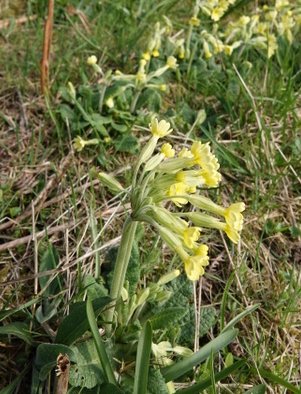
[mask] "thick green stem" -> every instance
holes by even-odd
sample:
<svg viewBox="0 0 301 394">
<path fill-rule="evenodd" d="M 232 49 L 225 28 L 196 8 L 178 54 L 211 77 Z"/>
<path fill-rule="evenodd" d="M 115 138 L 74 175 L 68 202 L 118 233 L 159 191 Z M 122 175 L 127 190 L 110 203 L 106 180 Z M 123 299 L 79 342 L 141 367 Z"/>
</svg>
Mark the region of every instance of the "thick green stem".
<svg viewBox="0 0 301 394">
<path fill-rule="evenodd" d="M 125 281 L 125 277 L 131 253 L 136 231 L 137 225 L 138 222 L 134 221 L 130 218 L 128 218 L 124 225 L 121 241 L 118 252 L 115 265 L 111 287 L 110 296 L 114 301 L 113 305 L 108 311 L 106 317 L 107 323 L 107 332 L 109 333 L 111 330 L 111 326 L 115 310 L 115 303 L 118 299 Z"/>
</svg>

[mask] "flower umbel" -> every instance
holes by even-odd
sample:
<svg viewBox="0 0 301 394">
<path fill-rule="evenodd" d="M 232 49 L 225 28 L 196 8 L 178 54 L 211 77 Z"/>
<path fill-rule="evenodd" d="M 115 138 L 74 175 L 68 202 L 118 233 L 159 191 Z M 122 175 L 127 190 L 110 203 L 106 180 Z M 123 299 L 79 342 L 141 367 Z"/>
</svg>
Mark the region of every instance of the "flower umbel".
<svg viewBox="0 0 301 394">
<path fill-rule="evenodd" d="M 222 176 L 219 171 L 220 166 L 216 156 L 212 153 L 209 143 L 203 143 L 195 140 L 190 147 L 184 147 L 177 153 L 170 143 L 164 143 L 158 151 L 158 140 L 170 134 L 172 130 L 169 122 L 153 118 L 149 126 L 152 136 L 142 150 L 135 168 L 131 192 L 132 220 L 148 223 L 156 230 L 165 244 L 182 260 L 187 277 L 193 281 L 198 280 L 205 272 L 205 268 L 209 263 L 208 246 L 201 242 L 202 234 L 201 229 L 217 229 L 225 232 L 232 242 L 238 243 L 243 224 L 242 212 L 245 208 L 244 202 L 234 203 L 227 207 L 220 206 L 200 193 L 198 188 L 209 188 L 218 186 Z M 177 212 L 175 206 L 181 207 L 181 211 Z M 191 212 L 189 202 L 194 209 Z M 168 201 L 174 204 L 165 205 Z"/>
</svg>

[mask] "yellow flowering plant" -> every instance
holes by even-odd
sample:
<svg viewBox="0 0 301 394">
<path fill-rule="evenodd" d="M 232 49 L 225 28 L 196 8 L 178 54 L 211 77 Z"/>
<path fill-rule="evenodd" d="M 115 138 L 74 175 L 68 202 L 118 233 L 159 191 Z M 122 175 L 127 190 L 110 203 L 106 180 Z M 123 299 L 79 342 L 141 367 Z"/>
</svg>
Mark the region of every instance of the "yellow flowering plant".
<svg viewBox="0 0 301 394">
<path fill-rule="evenodd" d="M 132 186 L 130 192 L 131 212 L 125 223 L 115 266 L 110 293 L 111 298 L 119 299 L 124 283 L 125 276 L 138 222 L 146 223 L 152 226 L 169 248 L 181 258 L 187 277 L 192 281 L 198 280 L 205 272 L 205 267 L 209 264 L 208 247 L 201 240 L 203 229 L 217 229 L 225 232 L 232 242 L 238 243 L 243 224 L 242 212 L 246 209 L 243 202 L 235 203 L 227 207 L 222 207 L 203 195 L 200 190 L 207 189 L 218 186 L 221 180 L 218 160 L 212 152 L 209 143 L 194 141 L 190 147 L 185 147 L 178 151 L 169 143 L 164 143 L 157 154 L 158 142 L 173 132 L 169 122 L 153 118 L 149 126 L 151 135 L 150 139 L 142 149 L 133 172 Z M 107 321 L 111 322 L 114 314 L 114 307 L 108 311 Z M 177 206 L 181 208 L 180 212 L 176 210 Z"/>
</svg>

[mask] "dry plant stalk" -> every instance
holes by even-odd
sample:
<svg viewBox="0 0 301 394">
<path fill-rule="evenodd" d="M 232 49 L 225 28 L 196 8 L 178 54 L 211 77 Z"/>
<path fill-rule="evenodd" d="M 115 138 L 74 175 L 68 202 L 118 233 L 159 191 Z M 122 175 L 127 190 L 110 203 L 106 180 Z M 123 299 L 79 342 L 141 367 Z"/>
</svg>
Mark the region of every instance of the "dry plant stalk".
<svg viewBox="0 0 301 394">
<path fill-rule="evenodd" d="M 69 375 L 70 365 L 70 361 L 68 356 L 69 355 L 60 353 L 58 357 L 57 358 L 57 366 L 56 373 L 58 378 L 57 379 L 55 394 L 66 394 L 68 390 Z"/>
<path fill-rule="evenodd" d="M 48 14 L 44 29 L 43 52 L 43 56 L 41 62 L 41 89 L 43 96 L 47 93 L 49 85 L 49 64 L 51 44 L 52 40 L 53 26 L 54 3 L 54 0 L 48 0 Z"/>
</svg>

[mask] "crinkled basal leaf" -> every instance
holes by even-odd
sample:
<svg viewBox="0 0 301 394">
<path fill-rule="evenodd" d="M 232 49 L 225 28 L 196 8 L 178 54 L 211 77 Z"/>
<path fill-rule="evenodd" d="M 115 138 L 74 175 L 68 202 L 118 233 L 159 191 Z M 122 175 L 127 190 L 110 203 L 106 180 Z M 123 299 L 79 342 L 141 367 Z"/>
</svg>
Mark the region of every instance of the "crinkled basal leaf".
<svg viewBox="0 0 301 394">
<path fill-rule="evenodd" d="M 88 274 L 84 279 L 84 287 L 87 291 L 89 297 L 93 300 L 97 298 L 103 297 L 108 295 L 108 291 L 105 287 L 103 283 L 98 283 L 95 278 L 91 275 Z"/>
<path fill-rule="evenodd" d="M 159 92 L 153 89 L 147 89 L 145 90 L 144 90 L 139 99 L 137 104 L 137 108 L 141 108 L 146 107 L 151 111 L 157 112 L 159 111 L 161 106 L 162 100 L 161 96 Z"/>
<path fill-rule="evenodd" d="M 183 276 L 180 276 L 167 286 L 176 296 L 169 299 L 165 305 L 165 308 L 174 307 L 180 307 L 184 308 L 188 311 L 183 317 L 178 327 L 170 329 L 170 335 L 172 336 L 177 335 L 180 327 L 180 336 L 174 339 L 183 345 L 193 345 L 195 328 L 195 317 L 193 301 L 193 289 L 192 282 Z M 215 307 L 208 306 L 201 308 L 200 315 L 200 337 L 204 336 L 214 324 L 216 320 L 217 313 Z"/>
<path fill-rule="evenodd" d="M 90 389 L 94 387 L 99 384 L 104 383 L 104 377 L 101 368 L 99 364 L 99 360 L 95 345 L 93 340 L 89 340 L 71 347 L 71 348 L 76 356 L 77 364 L 71 365 L 70 370 L 69 381 L 70 385 L 78 387 L 84 387 Z"/>
<path fill-rule="evenodd" d="M 153 329 L 155 330 L 168 328 L 168 326 L 175 323 L 184 317 L 188 311 L 187 310 L 186 308 L 180 307 L 172 307 L 170 308 L 166 308 L 161 312 L 156 313 L 150 320 Z"/>
<path fill-rule="evenodd" d="M 159 369 L 157 369 L 151 368 L 149 372 L 148 387 L 148 392 L 151 394 L 168 394 L 169 392 L 166 385 L 165 380 L 162 375 Z"/>
<path fill-rule="evenodd" d="M 215 308 L 210 306 L 209 307 L 205 307 L 201 308 L 200 315 L 200 324 L 199 333 L 200 337 L 201 337 L 207 334 L 213 325 L 215 324 L 217 316 L 217 312 Z"/>
<path fill-rule="evenodd" d="M 138 151 L 139 143 L 137 138 L 131 135 L 124 134 L 121 138 L 116 141 L 115 146 L 117 150 L 117 151 L 130 153 L 133 154 L 137 152 Z"/>
</svg>

